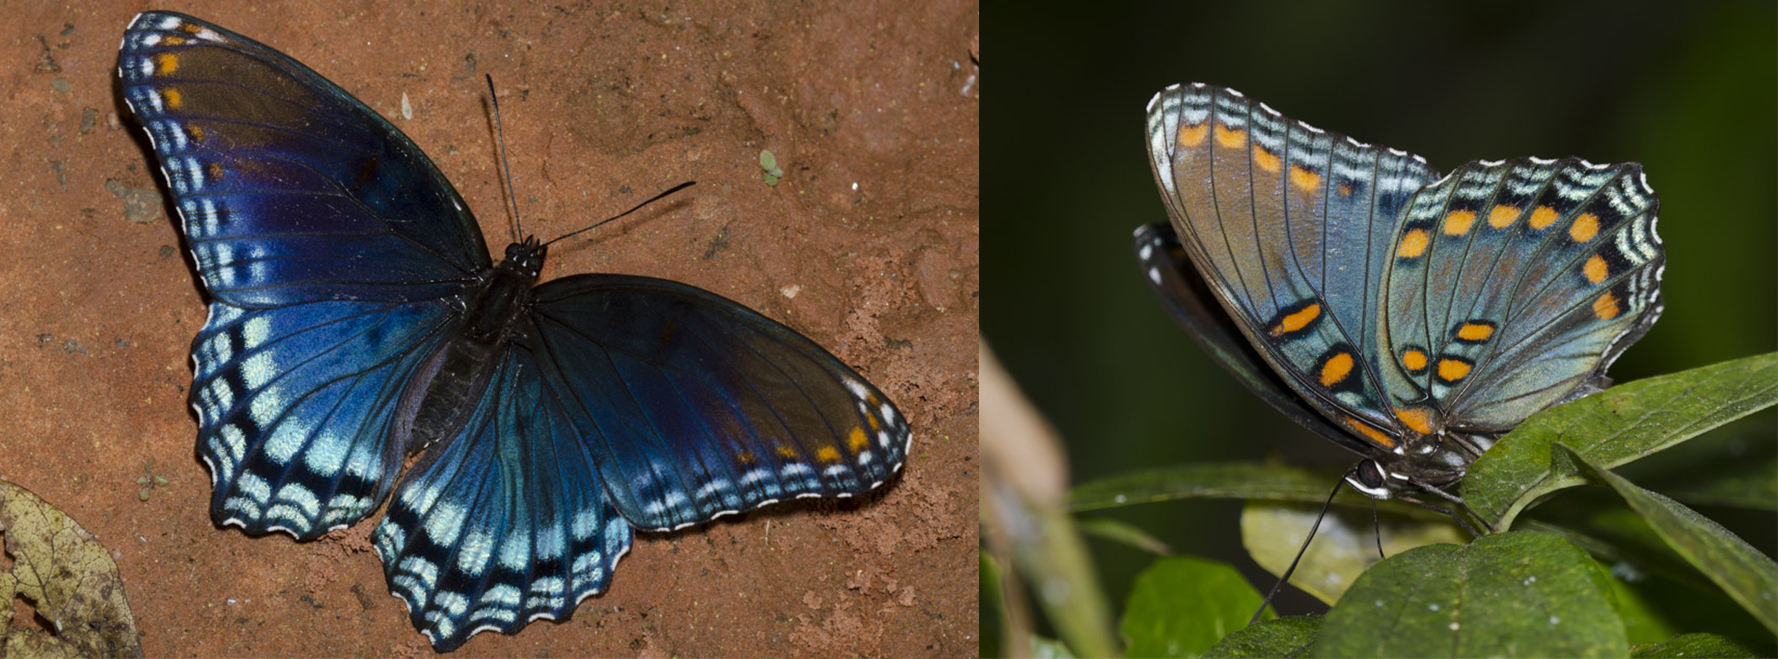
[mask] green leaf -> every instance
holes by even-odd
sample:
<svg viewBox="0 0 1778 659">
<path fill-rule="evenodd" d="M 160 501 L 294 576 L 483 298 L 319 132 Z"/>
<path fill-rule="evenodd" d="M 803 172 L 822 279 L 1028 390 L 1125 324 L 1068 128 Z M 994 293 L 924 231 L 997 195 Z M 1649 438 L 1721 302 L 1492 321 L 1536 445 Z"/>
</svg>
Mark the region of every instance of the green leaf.
<svg viewBox="0 0 1778 659">
<path fill-rule="evenodd" d="M 0 533 L 4 534 L 5 552 L 13 560 L 10 569 L 0 573 L 0 596 L 6 604 L 0 607 L 0 629 L 6 635 L 0 646 L 8 656 L 71 656 L 142 657 L 143 653 L 132 614 L 124 594 L 124 583 L 108 550 L 66 514 L 25 489 L 0 480 Z M 33 606 L 35 615 L 48 623 L 53 633 L 17 625 L 9 627 L 17 598 Z"/>
<path fill-rule="evenodd" d="M 769 150 L 762 150 L 759 156 L 759 163 L 763 170 L 769 172 L 773 170 L 777 167 L 775 157 Z"/>
<path fill-rule="evenodd" d="M 1033 653 L 1033 659 L 1073 659 L 1075 656 L 1064 643 L 1058 640 L 1032 636 L 1031 641 Z"/>
<path fill-rule="evenodd" d="M 1223 462 L 1219 463 L 1194 463 L 1122 474 L 1077 485 L 1071 492 L 1070 510 L 1080 511 L 1189 498 L 1261 499 L 1321 503 L 1338 476 L 1336 472 L 1323 472 L 1295 467 L 1249 462 Z"/>
<path fill-rule="evenodd" d="M 1637 659 L 1652 659 L 1709 657 L 1720 658 L 1750 658 L 1760 656 L 1757 652 L 1725 636 L 1701 633 L 1678 636 L 1665 642 L 1643 645 L 1633 648 L 1630 656 Z"/>
<path fill-rule="evenodd" d="M 1619 657 L 1629 652 L 1624 628 L 1612 606 L 1606 576 L 1580 548 L 1556 536 L 1541 533 L 1515 532 L 1486 536 L 1467 546 L 1437 545 L 1418 548 L 1385 560 L 1366 572 L 1326 617 L 1313 652 L 1319 656 L 1389 657 L 1516 656 Z"/>
<path fill-rule="evenodd" d="M 1202 656 L 1206 658 L 1216 658 L 1279 657 L 1292 659 L 1307 656 L 1319 630 L 1323 618 L 1319 616 L 1296 616 L 1264 621 L 1232 633 L 1207 650 Z"/>
<path fill-rule="evenodd" d="M 1708 477 L 1691 479 L 1674 487 L 1655 487 L 1674 499 L 1694 505 L 1709 505 L 1735 507 L 1778 512 L 1778 453 L 1767 450 L 1761 455 L 1723 460 L 1721 464 L 1710 465 Z"/>
<path fill-rule="evenodd" d="M 1329 604 L 1335 603 L 1365 570 L 1382 559 L 1377 550 L 1377 532 L 1381 529 L 1384 555 L 1392 556 L 1416 547 L 1438 543 L 1461 543 L 1467 537 L 1448 521 L 1427 521 L 1395 515 L 1381 515 L 1374 519 L 1370 510 L 1336 509 L 1329 510 L 1292 578 L 1292 584 Z M 1243 544 L 1256 563 L 1274 575 L 1282 575 L 1301 548 L 1321 508 L 1319 504 L 1289 504 L 1255 501 L 1244 506 L 1241 521 Z"/>
<path fill-rule="evenodd" d="M 1127 657 L 1190 657 L 1203 652 L 1225 636 L 1244 626 L 1261 604 L 1262 598 L 1236 569 L 1226 563 L 1188 556 L 1160 558 L 1135 579 L 1121 626 L 1122 633 L 1130 642 Z"/>
<path fill-rule="evenodd" d="M 1550 444 L 1561 441 L 1577 448 L 1588 460 L 1608 468 L 1624 464 L 1686 440 L 1778 402 L 1778 353 L 1770 353 L 1633 382 L 1536 414 L 1483 454 L 1469 469 L 1463 481 L 1463 495 L 1468 505 L 1497 529 L 1506 529 L 1524 508 L 1547 494 L 1583 483 L 1574 465 L 1552 459 Z"/>
<path fill-rule="evenodd" d="M 1001 647 L 1007 621 L 1001 576 L 998 565 L 986 551 L 978 551 L 978 597 L 980 640 L 979 649 L 983 657 L 1002 657 Z"/>
<path fill-rule="evenodd" d="M 1121 521 L 1099 517 L 1085 517 L 1078 520 L 1077 526 L 1083 534 L 1094 536 L 1158 555 L 1168 555 L 1172 553 L 1171 548 L 1145 531 L 1133 525 Z"/>
<path fill-rule="evenodd" d="M 1670 547 L 1684 557 L 1757 618 L 1770 631 L 1778 634 L 1778 564 L 1719 525 L 1665 496 L 1643 489 L 1599 466 L 1565 445 L 1557 444 L 1557 448 L 1590 476 L 1616 490 L 1635 511 L 1642 516 Z"/>
</svg>

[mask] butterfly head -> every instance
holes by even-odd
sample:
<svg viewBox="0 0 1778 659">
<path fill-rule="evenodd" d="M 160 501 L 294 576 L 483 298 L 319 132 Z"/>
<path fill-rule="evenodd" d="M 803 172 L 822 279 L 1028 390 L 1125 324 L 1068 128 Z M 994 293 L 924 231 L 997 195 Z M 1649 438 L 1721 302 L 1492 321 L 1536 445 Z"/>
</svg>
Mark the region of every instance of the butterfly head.
<svg viewBox="0 0 1778 659">
<path fill-rule="evenodd" d="M 513 243 L 507 247 L 503 261 L 496 267 L 525 276 L 533 281 L 539 276 L 547 253 L 547 245 L 540 243 L 535 236 L 526 238 L 523 242 Z"/>
</svg>

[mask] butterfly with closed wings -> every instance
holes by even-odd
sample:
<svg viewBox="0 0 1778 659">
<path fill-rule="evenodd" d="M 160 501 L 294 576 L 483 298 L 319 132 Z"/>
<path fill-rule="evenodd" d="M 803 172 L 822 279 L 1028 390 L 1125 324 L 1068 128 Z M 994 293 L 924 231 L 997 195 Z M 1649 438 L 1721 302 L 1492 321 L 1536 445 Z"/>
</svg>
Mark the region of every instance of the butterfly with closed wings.
<svg viewBox="0 0 1778 659">
<path fill-rule="evenodd" d="M 1604 371 L 1660 317 L 1664 253 L 1655 229 L 1658 201 L 1637 164 L 1596 165 L 1576 158 L 1473 161 L 1440 178 L 1421 156 L 1370 145 L 1296 121 L 1231 89 L 1202 84 L 1171 86 L 1149 101 L 1146 133 L 1151 165 L 1172 222 L 1137 229 L 1136 252 L 1152 288 L 1197 341 L 1261 398 L 1300 424 L 1363 457 L 1344 480 L 1375 499 L 1397 498 L 1457 515 L 1463 502 L 1452 490 L 1470 465 L 1501 436 L 1538 411 L 1610 386 Z"/>
<path fill-rule="evenodd" d="M 117 68 L 124 98 L 148 135 L 210 302 L 209 319 L 192 342 L 194 373 L 190 399 L 199 423 L 197 449 L 213 475 L 212 517 L 256 535 L 280 530 L 304 541 L 356 523 L 390 500 L 372 536 L 392 591 L 407 604 L 412 622 L 440 652 L 454 649 L 481 630 L 515 633 L 534 619 L 563 619 L 582 599 L 602 591 L 637 529 L 666 532 L 791 498 L 860 496 L 899 473 L 911 443 L 906 420 L 880 390 L 808 338 L 733 301 L 684 284 L 638 276 L 581 274 L 536 284 L 548 244 L 526 237 L 493 263 L 478 224 L 453 187 L 413 142 L 371 109 L 302 64 L 262 44 L 195 18 L 165 11 L 138 15 L 124 34 Z"/>
</svg>

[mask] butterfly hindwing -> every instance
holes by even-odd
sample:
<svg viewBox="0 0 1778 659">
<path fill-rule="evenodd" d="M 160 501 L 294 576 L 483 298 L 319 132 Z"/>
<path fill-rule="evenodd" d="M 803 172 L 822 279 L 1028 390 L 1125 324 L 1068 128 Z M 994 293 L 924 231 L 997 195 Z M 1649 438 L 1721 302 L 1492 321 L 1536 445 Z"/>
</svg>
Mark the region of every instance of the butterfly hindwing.
<svg viewBox="0 0 1778 659">
<path fill-rule="evenodd" d="M 1288 417 L 1325 438 L 1360 452 L 1367 448 L 1351 433 L 1335 429 L 1318 413 L 1304 404 L 1255 352 L 1239 329 L 1234 326 L 1191 265 L 1171 225 L 1158 223 L 1139 227 L 1135 232 L 1135 244 L 1139 263 L 1152 289 L 1182 327 L 1227 370 L 1263 400 Z"/>
<path fill-rule="evenodd" d="M 1290 119 L 1229 89 L 1204 85 L 1170 87 L 1149 103 L 1148 127 L 1151 164 L 1181 244 L 1220 301 L 1262 355 L 1310 407 L 1381 448 L 1391 446 L 1377 430 L 1394 431 L 1400 424 L 1389 412 L 1375 357 L 1367 349 L 1375 334 L 1378 301 L 1373 294 L 1381 280 L 1396 216 L 1415 191 L 1434 178 L 1432 170 L 1416 156 L 1366 145 Z"/>
<path fill-rule="evenodd" d="M 672 530 L 772 502 L 802 497 L 862 495 L 901 469 L 910 437 L 905 420 L 881 392 L 809 339 L 736 303 L 698 289 L 666 280 L 618 275 L 576 275 L 538 286 L 534 330 L 527 343 L 538 353 L 545 379 L 565 396 L 569 417 L 593 446 L 608 493 L 617 509 L 640 529 Z"/>
<path fill-rule="evenodd" d="M 265 307 L 328 299 L 403 301 L 434 299 L 457 293 L 491 262 L 476 223 L 452 187 L 415 144 L 370 109 L 297 61 L 261 44 L 198 19 L 169 12 L 145 12 L 125 32 L 118 68 L 124 98 L 149 134 L 206 288 L 218 300 L 239 307 Z"/>
<path fill-rule="evenodd" d="M 323 301 L 269 309 L 244 309 L 213 301 L 208 321 L 193 341 L 194 378 L 190 398 L 199 420 L 198 450 L 210 468 L 213 481 L 212 515 L 218 523 L 236 525 L 255 535 L 279 529 L 303 540 L 355 523 L 375 509 L 389 491 L 403 456 L 385 433 L 410 376 L 443 341 L 444 302 L 388 303 Z"/>
<path fill-rule="evenodd" d="M 581 600 L 604 589 L 618 560 L 630 547 L 633 529 L 607 502 L 594 465 L 598 458 L 570 421 L 565 406 L 571 400 L 540 379 L 537 358 L 530 350 L 516 347 L 506 349 L 464 431 L 433 449 L 405 476 L 372 540 L 385 564 L 391 590 L 407 603 L 413 625 L 427 635 L 438 652 L 450 651 L 481 630 L 514 633 L 534 619 L 564 619 Z"/>
</svg>

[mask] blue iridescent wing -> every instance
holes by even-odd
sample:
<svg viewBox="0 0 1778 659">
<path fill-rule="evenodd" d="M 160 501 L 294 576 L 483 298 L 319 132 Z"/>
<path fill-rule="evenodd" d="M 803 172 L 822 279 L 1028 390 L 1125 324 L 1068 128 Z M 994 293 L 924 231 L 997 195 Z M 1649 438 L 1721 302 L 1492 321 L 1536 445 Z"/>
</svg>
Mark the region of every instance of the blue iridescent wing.
<svg viewBox="0 0 1778 659">
<path fill-rule="evenodd" d="M 386 430 L 411 374 L 442 343 L 446 303 L 310 302 L 272 309 L 242 309 L 214 301 L 206 324 L 193 341 L 194 377 L 190 401 L 199 418 L 198 450 L 210 468 L 213 481 L 212 515 L 218 524 L 239 526 L 253 535 L 282 530 L 301 540 L 358 522 L 377 507 L 389 491 L 402 462 L 401 448 L 386 440 Z"/>
<path fill-rule="evenodd" d="M 305 539 L 354 523 L 376 507 L 391 486 L 403 448 L 390 445 L 384 429 L 410 373 L 437 345 L 453 299 L 490 263 L 477 226 L 451 187 L 415 146 L 376 114 L 301 64 L 261 44 L 197 19 L 161 11 L 140 14 L 124 34 L 118 73 L 124 97 L 148 132 L 205 287 L 213 297 L 210 320 L 194 341 L 193 405 L 200 419 L 198 449 L 213 471 L 213 518 L 257 534 L 279 529 Z"/>
<path fill-rule="evenodd" d="M 1501 162 L 1473 162 L 1414 196 L 1397 235 L 1384 290 L 1387 300 L 1379 353 L 1391 356 L 1384 371 L 1389 388 L 1404 405 L 1429 404 L 1446 428 L 1476 432 L 1505 432 L 1544 407 L 1599 389 L 1608 365 L 1655 322 L 1662 309 L 1659 285 L 1665 255 L 1655 230 L 1658 200 L 1636 164 L 1596 165 L 1578 159 L 1546 160 L 1524 158 Z"/>
<path fill-rule="evenodd" d="M 237 307 L 270 307 L 320 300 L 415 301 L 450 296 L 492 265 L 477 224 L 449 183 L 410 140 L 370 109 L 300 63 L 268 47 L 198 19 L 167 12 L 145 12 L 125 31 L 117 68 L 124 98 L 150 137 L 207 290 L 218 300 Z"/>
<path fill-rule="evenodd" d="M 580 436 L 566 408 L 574 402 L 540 377 L 538 359 L 529 349 L 507 348 L 466 428 L 456 437 L 432 448 L 407 474 L 372 537 L 385 566 L 391 590 L 406 602 L 412 622 L 440 652 L 449 652 L 480 631 L 516 632 L 534 619 L 564 619 L 582 599 L 605 589 L 617 561 L 631 547 L 632 527 L 606 500 L 595 465 L 596 453 Z"/>
<path fill-rule="evenodd" d="M 539 285 L 532 332 L 517 342 L 536 352 L 547 386 L 563 395 L 569 417 L 589 444 L 613 506 L 639 528 L 667 531 L 790 498 L 855 496 L 877 487 L 901 468 L 911 437 L 904 418 L 880 391 L 809 339 L 734 302 L 690 286 L 653 278 L 613 275 L 577 275 Z"/>
<path fill-rule="evenodd" d="M 1367 351 L 1378 333 L 1378 291 L 1397 218 L 1415 192 L 1437 177 L 1421 158 L 1400 151 L 1375 147 L 1288 118 L 1227 88 L 1196 84 L 1170 87 L 1149 102 L 1147 128 L 1151 164 L 1179 241 L 1220 303 L 1262 357 L 1308 405 L 1376 450 L 1394 447 L 1393 437 L 1408 434 L 1394 414 L 1379 374 L 1380 361 Z"/>
</svg>

